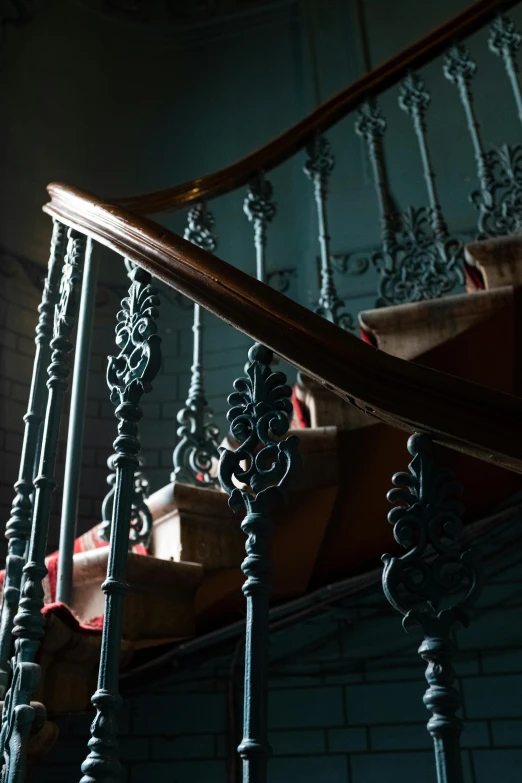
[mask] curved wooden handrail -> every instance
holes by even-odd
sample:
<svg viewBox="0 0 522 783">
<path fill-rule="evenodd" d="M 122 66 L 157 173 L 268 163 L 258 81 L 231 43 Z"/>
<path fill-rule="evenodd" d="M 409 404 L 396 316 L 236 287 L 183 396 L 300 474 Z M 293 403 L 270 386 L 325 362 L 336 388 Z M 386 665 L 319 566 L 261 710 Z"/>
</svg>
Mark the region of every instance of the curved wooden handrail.
<svg viewBox="0 0 522 783">
<path fill-rule="evenodd" d="M 197 200 L 212 198 L 229 192 L 248 183 L 259 172 L 267 172 L 288 159 L 311 141 L 315 134 L 325 131 L 370 97 L 377 95 L 398 82 L 409 70 L 419 68 L 436 57 L 454 42 L 465 38 L 485 25 L 500 12 L 518 4 L 521 0 L 478 0 L 467 9 L 384 63 L 372 70 L 325 102 L 305 118 L 260 149 L 225 168 L 206 176 L 198 178 L 174 187 L 134 197 L 112 198 L 110 202 L 143 215 L 147 215 L 176 210 Z"/>
<path fill-rule="evenodd" d="M 388 423 L 411 432 L 417 430 L 433 433 L 437 442 L 522 473 L 522 399 L 482 387 L 467 381 L 380 352 L 264 284 L 146 218 L 138 217 L 120 207 L 61 184 L 51 184 L 48 189 L 51 199 L 43 210 L 63 222 L 80 230 L 146 269 L 158 278 L 254 339 L 266 345 L 283 358 L 355 406 Z"/>
</svg>

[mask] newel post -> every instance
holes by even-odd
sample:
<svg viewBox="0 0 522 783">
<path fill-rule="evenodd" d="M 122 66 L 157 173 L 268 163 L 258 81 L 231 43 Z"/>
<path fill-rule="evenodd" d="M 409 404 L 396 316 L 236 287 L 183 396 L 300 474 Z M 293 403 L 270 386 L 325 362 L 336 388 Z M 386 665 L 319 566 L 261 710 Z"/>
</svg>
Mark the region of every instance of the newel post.
<svg viewBox="0 0 522 783">
<path fill-rule="evenodd" d="M 237 750 L 243 760 L 243 783 L 265 783 L 268 757 L 271 751 L 267 738 L 268 656 L 270 575 L 271 565 L 270 550 L 273 508 L 286 501 L 288 487 L 300 465 L 297 436 L 281 439 L 288 433 L 291 410 L 291 391 L 283 372 L 272 372 L 270 365 L 274 354 L 262 345 L 256 344 L 249 350 L 246 377 L 236 380 L 234 386 L 236 390 L 228 399 L 231 406 L 227 416 L 231 426 L 231 434 L 239 444 L 236 450 L 222 448 L 218 475 L 222 487 L 229 495 L 229 505 L 234 511 L 247 510 L 241 526 L 247 536 L 246 555 L 241 568 L 247 578 L 243 587 L 247 606 L 245 656 L 243 739 Z"/>
<path fill-rule="evenodd" d="M 428 687 L 423 701 L 432 715 L 426 725 L 433 739 L 438 783 L 464 783 L 459 739 L 464 725 L 457 713 L 461 706 L 461 696 L 455 685 L 456 674 L 452 664 L 457 649 L 452 637 L 458 623 L 466 626 L 469 621 L 469 611 L 480 593 L 482 586 L 482 569 L 474 551 L 461 545 L 463 505 L 455 498 L 462 489 L 450 470 L 438 468 L 433 461 L 431 436 L 416 434 L 408 440 L 408 449 L 413 458 L 409 466 L 409 471 L 393 475 L 394 488 L 387 494 L 390 502 L 400 504 L 390 511 L 388 518 L 394 529 L 394 539 L 408 551 L 400 557 L 383 554 L 384 569 L 382 579 L 384 592 L 390 604 L 402 614 L 405 631 L 419 626 L 424 637 L 418 653 L 427 662 L 426 675 Z"/>
</svg>

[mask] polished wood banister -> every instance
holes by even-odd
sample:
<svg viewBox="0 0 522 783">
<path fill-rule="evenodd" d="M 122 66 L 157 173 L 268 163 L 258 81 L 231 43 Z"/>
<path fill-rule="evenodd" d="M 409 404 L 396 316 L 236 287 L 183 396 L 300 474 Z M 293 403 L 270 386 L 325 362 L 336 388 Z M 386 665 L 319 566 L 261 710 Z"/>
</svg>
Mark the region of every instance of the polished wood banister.
<svg viewBox="0 0 522 783">
<path fill-rule="evenodd" d="M 252 277 L 179 237 L 151 220 L 133 215 L 120 207 L 61 184 L 51 184 L 48 189 L 51 199 L 43 210 L 66 224 L 75 227 L 151 272 L 155 276 L 252 338 L 266 345 L 286 360 L 358 408 L 394 426 L 410 431 L 431 432 L 439 443 L 522 473 L 522 400 L 425 367 L 402 360 L 377 350 Z"/>
<path fill-rule="evenodd" d="M 317 133 L 325 131 L 372 96 L 376 96 L 402 79 L 408 71 L 421 67 L 443 52 L 453 43 L 474 33 L 494 18 L 497 14 L 518 4 L 521 0 L 478 0 L 465 10 L 412 45 L 363 76 L 325 102 L 301 121 L 258 150 L 225 168 L 174 187 L 134 197 L 112 198 L 110 202 L 143 215 L 147 215 L 176 210 L 195 201 L 212 198 L 232 191 L 246 184 L 260 171 L 267 172 L 282 163 L 304 147 Z"/>
</svg>

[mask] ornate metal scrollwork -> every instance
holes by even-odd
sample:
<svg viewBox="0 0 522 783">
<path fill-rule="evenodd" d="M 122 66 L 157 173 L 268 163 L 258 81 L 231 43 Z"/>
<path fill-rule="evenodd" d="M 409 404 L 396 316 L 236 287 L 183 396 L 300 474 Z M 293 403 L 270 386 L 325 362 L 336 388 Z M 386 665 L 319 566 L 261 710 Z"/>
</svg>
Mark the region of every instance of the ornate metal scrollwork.
<svg viewBox="0 0 522 783">
<path fill-rule="evenodd" d="M 201 248 L 209 252 L 214 252 L 217 247 L 217 238 L 214 233 L 215 225 L 215 218 L 204 202 L 197 204 L 189 210 L 187 218 L 187 227 L 184 233 L 184 238 Z"/>
<path fill-rule="evenodd" d="M 150 493 L 150 484 L 142 470 L 144 463 L 143 457 L 138 458 L 139 465 L 134 474 L 134 486 L 129 537 L 129 551 L 137 545 L 141 545 L 148 549 L 150 544 L 153 520 L 146 501 Z M 109 542 L 114 502 L 115 486 L 116 477 L 114 460 L 116 455 L 111 455 L 107 462 L 110 472 L 106 479 L 110 488 L 102 503 L 102 522 L 98 530 L 99 539 Z"/>
<path fill-rule="evenodd" d="M 314 192 L 317 208 L 319 232 L 319 240 L 321 252 L 321 285 L 318 303 L 314 309 L 316 313 L 344 329 L 351 331 L 355 331 L 355 323 L 352 315 L 346 311 L 344 303 L 338 295 L 334 281 L 330 255 L 330 238 L 328 233 L 327 202 L 329 179 L 334 169 L 335 161 L 330 144 L 324 136 L 317 136 L 307 147 L 307 157 L 303 169 L 314 185 Z"/>
<path fill-rule="evenodd" d="M 81 282 L 86 242 L 85 236 L 73 229 L 69 229 L 67 253 L 62 271 L 59 300 L 54 309 L 53 337 L 50 346 L 52 352 L 47 384 L 49 391 L 45 416 L 38 474 L 34 480 L 34 508 L 27 562 L 23 570 L 25 577 L 17 614 L 14 619 L 15 654 L 12 661 L 13 678 L 6 699 L 2 716 L 2 728 L 0 736 L 0 746 L 4 761 L 1 780 L 6 783 L 23 783 L 25 775 L 26 745 L 35 715 L 34 708 L 30 706 L 30 698 L 40 681 L 40 666 L 34 662 L 44 630 L 45 619 L 41 612 L 44 602 L 43 579 L 46 575 L 45 553 L 54 479 L 54 469 L 63 403 L 70 371 L 68 357 L 72 349 L 71 337 L 75 322 L 78 296 Z M 57 243 L 50 254 L 61 253 L 62 231 L 57 229 L 53 236 L 53 243 Z"/>
<path fill-rule="evenodd" d="M 507 70 L 517 71 L 518 69 L 516 58 L 521 45 L 522 37 L 516 29 L 514 21 L 511 17 L 505 16 L 498 16 L 492 23 L 490 29 L 490 35 L 488 41 L 489 47 L 492 52 L 503 59 Z"/>
<path fill-rule="evenodd" d="M 283 440 L 288 431 L 291 411 L 291 388 L 287 385 L 285 374 L 271 371 L 272 351 L 256 343 L 249 351 L 249 363 L 246 369 L 247 377 L 234 381 L 235 392 L 229 396 L 230 409 L 227 416 L 231 426 L 231 434 L 239 443 L 237 450 L 222 449 L 219 468 L 220 484 L 229 496 L 229 504 L 234 511 L 247 510 L 241 526 L 247 537 L 245 559 L 241 567 L 247 579 L 242 587 L 247 601 L 247 621 L 245 659 L 244 736 L 238 750 L 244 764 L 244 780 L 262 782 L 266 776 L 266 764 L 270 749 L 267 738 L 267 694 L 268 628 L 271 519 L 270 515 L 274 507 L 286 500 L 289 485 L 299 468 L 298 439 L 294 435 Z"/>
<path fill-rule="evenodd" d="M 474 149 L 479 185 L 479 189 L 471 194 L 470 199 L 478 211 L 478 225 L 479 237 L 498 236 L 514 233 L 519 233 L 522 229 L 522 145 L 511 146 L 507 145 L 486 152 L 483 147 L 479 124 L 475 114 L 471 89 L 471 80 L 476 71 L 476 64 L 472 59 L 469 51 L 464 45 L 460 44 L 451 48 L 445 57 L 444 66 L 444 75 L 458 87 L 461 102 L 465 111 L 468 127 Z M 513 57 L 520 42 L 520 38 L 508 20 L 498 19 L 493 26 L 495 33 L 490 39 L 490 46 L 498 55 L 507 50 Z"/>
<path fill-rule="evenodd" d="M 384 592 L 391 605 L 404 616 L 403 623 L 405 631 L 419 625 L 425 638 L 418 652 L 427 663 L 426 678 L 429 686 L 424 698 L 425 705 L 433 713 L 427 727 L 434 740 L 439 783 L 463 780 L 458 740 L 464 724 L 456 714 L 461 704 L 460 695 L 454 686 L 455 672 L 451 664 L 456 648 L 451 636 L 456 623 L 468 625 L 470 609 L 478 597 L 482 587 L 482 570 L 474 550 L 461 546 L 463 505 L 456 498 L 462 486 L 455 481 L 450 470 L 437 468 L 433 460 L 431 436 L 416 434 L 408 440 L 408 450 L 413 457 L 408 473 L 400 472 L 393 477 L 394 488 L 388 494 L 389 502 L 401 504 L 390 511 L 388 518 L 394 529 L 394 539 L 408 551 L 400 557 L 383 555 L 384 569 L 382 579 Z"/>
<path fill-rule="evenodd" d="M 265 282 L 266 271 L 265 266 L 265 258 L 267 239 L 267 226 L 276 215 L 277 207 L 273 198 L 273 187 L 261 172 L 249 185 L 244 203 L 244 211 L 254 228 L 254 242 L 256 250 L 256 275 L 258 280 Z"/>
<path fill-rule="evenodd" d="M 522 145 L 511 145 L 505 144 L 486 153 L 487 162 L 491 173 L 492 184 L 488 192 L 481 190 L 473 193 L 471 197 L 472 202 L 479 212 L 478 222 L 479 238 L 521 233 L 522 229 Z"/>
<path fill-rule="evenodd" d="M 191 379 L 185 406 L 178 411 L 177 420 L 180 425 L 177 431 L 178 441 L 173 454 L 173 463 L 174 469 L 170 479 L 188 484 L 210 486 L 217 484 L 217 476 L 212 474 L 219 458 L 218 448 L 220 435 L 218 426 L 211 422 L 212 412 L 207 403 L 203 379 L 203 333 L 202 312 L 199 305 L 194 304 L 193 341 L 193 363 L 191 369 Z M 183 237 L 209 252 L 213 252 L 217 246 L 217 239 L 214 233 L 215 220 L 204 204 L 199 204 L 190 210 L 188 217 L 188 226 Z"/>
<path fill-rule="evenodd" d="M 125 576 L 130 534 L 130 525 L 135 499 L 135 474 L 139 467 L 138 456 L 140 449 L 138 426 L 142 413 L 139 404 L 144 393 L 151 391 L 151 384 L 161 366 L 160 338 L 157 334 L 158 298 L 149 273 L 138 267 L 130 269 L 131 286 L 117 317 L 116 338 L 119 354 L 109 358 L 107 376 L 111 402 L 116 406 L 115 414 L 118 420 L 118 435 L 114 443 L 115 453 L 113 463 L 116 471 L 107 578 L 101 586 L 106 598 L 100 664 L 97 690 L 91 699 L 97 713 L 91 726 L 91 738 L 88 744 L 90 752 L 82 765 L 82 783 L 98 783 L 119 779 L 121 767 L 117 755 L 116 725 L 115 712 L 120 699 L 118 692 L 119 667 L 113 663 L 120 655 L 123 606 L 126 589 Z"/>
<path fill-rule="evenodd" d="M 456 240 L 444 241 L 441 254 L 441 243 L 434 239 L 430 212 L 429 208 L 423 207 L 418 208 L 410 207 L 395 218 L 396 230 L 388 245 L 388 253 L 381 249 L 372 255 L 371 260 L 380 273 L 378 306 L 401 304 L 442 297 L 452 291 L 457 282 L 461 282 L 462 276 L 457 264 L 462 260 L 462 244 Z"/>
</svg>

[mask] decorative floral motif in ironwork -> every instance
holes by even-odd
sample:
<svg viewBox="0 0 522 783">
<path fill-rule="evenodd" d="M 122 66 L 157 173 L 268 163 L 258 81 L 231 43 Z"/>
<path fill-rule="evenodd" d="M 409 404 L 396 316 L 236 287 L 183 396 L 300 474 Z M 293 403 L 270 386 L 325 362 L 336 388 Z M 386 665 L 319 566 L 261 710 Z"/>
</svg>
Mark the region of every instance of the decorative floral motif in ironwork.
<svg viewBox="0 0 522 783">
<path fill-rule="evenodd" d="M 139 466 L 134 473 L 134 491 L 133 495 L 129 539 L 129 550 L 137 545 L 141 545 L 148 549 L 152 532 L 152 515 L 146 502 L 150 492 L 150 484 L 142 470 L 144 460 L 141 456 L 138 458 Z M 109 542 L 110 538 L 111 523 L 113 512 L 116 476 L 114 463 L 115 455 L 111 455 L 108 459 L 107 464 L 110 472 L 106 479 L 110 489 L 102 502 L 102 522 L 98 530 L 99 539 Z"/>
<path fill-rule="evenodd" d="M 522 145 L 512 145 L 505 144 L 500 147 L 489 151 L 486 155 L 488 166 L 491 173 L 491 184 L 489 190 L 481 189 L 471 194 L 471 201 L 479 212 L 478 225 L 480 237 L 491 237 L 522 233 Z"/>
<path fill-rule="evenodd" d="M 207 208 L 204 202 L 197 204 L 189 210 L 187 218 L 188 225 L 184 233 L 184 238 L 201 248 L 209 252 L 214 252 L 217 246 L 217 238 L 214 233 L 215 223 L 215 219 L 213 215 Z"/>
<path fill-rule="evenodd" d="M 204 389 L 203 370 L 203 336 L 204 330 L 200 305 L 194 304 L 193 337 L 193 363 L 191 369 L 191 379 L 185 406 L 178 411 L 177 420 L 180 425 L 177 431 L 178 441 L 173 454 L 173 467 L 172 480 L 194 485 L 212 485 L 217 483 L 217 476 L 215 470 L 219 458 L 218 447 L 220 435 L 218 426 L 211 422 L 212 411 L 208 406 Z M 186 239 L 210 252 L 217 248 L 217 238 L 213 232 L 215 220 L 204 204 L 199 204 L 188 212 L 188 226 L 184 234 Z"/>
<path fill-rule="evenodd" d="M 389 244 L 387 252 L 381 249 L 372 256 L 372 262 L 381 274 L 377 306 L 394 305 L 441 297 L 451 292 L 456 285 L 463 282 L 463 253 L 462 244 L 457 240 L 438 241 L 433 234 L 430 208 L 423 207 L 417 208 L 411 207 L 403 213 L 395 217 L 396 232 Z"/>
<path fill-rule="evenodd" d="M 272 351 L 256 343 L 249 351 L 246 377 L 234 381 L 235 392 L 229 397 L 230 408 L 227 417 L 231 425 L 231 435 L 239 443 L 236 452 L 224 447 L 221 451 L 218 480 L 229 496 L 229 505 L 234 511 L 247 510 L 241 526 L 247 537 L 246 556 L 241 566 L 246 578 L 243 588 L 247 603 L 247 624 L 245 650 L 244 735 L 237 750 L 244 762 L 244 780 L 266 780 L 266 762 L 270 752 L 267 734 L 267 693 L 269 602 L 269 576 L 271 568 L 270 545 L 272 525 L 271 512 L 276 505 L 286 501 L 288 488 L 300 464 L 297 436 L 287 437 L 292 409 L 290 388 L 283 373 L 271 371 Z"/>
<path fill-rule="evenodd" d="M 282 440 L 288 431 L 292 409 L 290 386 L 286 382 L 286 375 L 281 372 L 272 372 L 270 365 L 274 354 L 263 345 L 255 344 L 249 351 L 249 364 L 246 369 L 247 376 L 234 381 L 235 392 L 229 396 L 228 401 L 231 407 L 227 415 L 232 435 L 239 444 L 237 451 L 222 448 L 219 469 L 219 480 L 222 487 L 229 495 L 229 506 L 236 511 L 245 507 L 249 513 L 259 512 L 268 513 L 274 505 L 286 499 L 286 489 L 299 467 L 298 439 L 295 435 Z"/>
<path fill-rule="evenodd" d="M 425 129 L 425 112 L 431 101 L 431 97 L 425 86 L 424 80 L 417 72 L 411 72 L 402 80 L 399 90 L 399 106 L 411 116 L 416 124 Z"/>
</svg>

